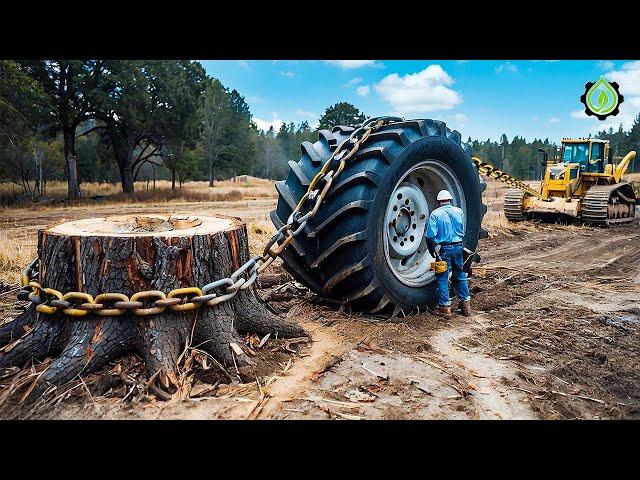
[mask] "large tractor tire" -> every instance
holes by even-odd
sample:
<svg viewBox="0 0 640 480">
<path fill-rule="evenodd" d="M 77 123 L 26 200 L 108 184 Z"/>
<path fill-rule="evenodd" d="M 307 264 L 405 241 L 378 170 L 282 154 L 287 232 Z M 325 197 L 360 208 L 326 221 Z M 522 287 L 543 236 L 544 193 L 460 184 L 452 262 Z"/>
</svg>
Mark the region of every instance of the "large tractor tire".
<svg viewBox="0 0 640 480">
<path fill-rule="evenodd" d="M 296 279 L 329 300 L 350 306 L 352 310 L 382 314 L 414 311 L 436 304 L 437 297 L 434 273 L 429 268 L 433 259 L 428 251 L 424 236 L 430 212 L 436 208 L 436 195 L 442 189 L 448 189 L 454 198 L 453 204 L 464 209 L 466 221 L 464 246 L 475 252 L 479 238 L 487 235 L 480 225 L 486 209 L 481 197 L 486 184 L 480 182 L 478 171 L 471 159 L 471 146 L 461 142 L 461 133 L 447 129 L 445 122 L 433 120 L 411 120 L 386 125 L 369 137 L 336 180 L 315 217 L 282 254 L 285 269 Z M 277 229 L 285 224 L 300 198 L 304 195 L 311 180 L 338 145 L 353 132 L 354 127 L 336 126 L 332 131 L 320 130 L 318 142 L 301 144 L 302 156 L 298 162 L 290 161 L 287 179 L 276 183 L 279 198 L 276 210 L 271 212 L 271 218 Z"/>
</svg>

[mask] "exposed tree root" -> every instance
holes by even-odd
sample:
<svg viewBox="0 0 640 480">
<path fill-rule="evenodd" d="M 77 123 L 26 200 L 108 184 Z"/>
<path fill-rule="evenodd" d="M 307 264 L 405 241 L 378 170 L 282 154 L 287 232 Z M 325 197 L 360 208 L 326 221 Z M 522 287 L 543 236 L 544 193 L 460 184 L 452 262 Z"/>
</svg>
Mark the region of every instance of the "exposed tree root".
<svg viewBox="0 0 640 480">
<path fill-rule="evenodd" d="M 51 362 L 37 378 L 29 395 L 30 401 L 38 398 L 52 386 L 61 386 L 78 377 L 92 373 L 123 356 L 137 354 L 142 358 L 153 381 L 165 392 L 173 393 L 185 386 L 182 363 L 190 362 L 189 355 L 196 350 L 208 353 L 230 374 L 244 380 L 253 380 L 257 364 L 249 354 L 241 333 L 268 334 L 281 337 L 298 337 L 306 335 L 305 330 L 272 314 L 256 296 L 253 288 L 239 292 L 233 300 L 212 307 L 202 306 L 196 310 L 183 312 L 167 309 L 159 315 L 137 316 L 129 312 L 119 316 L 101 316 L 91 313 L 82 317 L 71 317 L 59 312 L 52 315 L 36 313 L 33 306 L 0 329 L 0 367 L 23 367 L 31 362 L 52 358 Z M 84 291 L 94 295 L 106 291 L 121 292 L 129 296 L 135 291 L 146 290 L 166 291 L 190 285 L 203 285 L 215 279 L 226 277 L 248 258 L 245 224 L 232 220 L 229 228 L 201 235 L 165 237 L 155 236 L 82 236 L 64 235 L 54 229 L 40 234 L 41 280 L 44 285 L 63 291 Z"/>
</svg>

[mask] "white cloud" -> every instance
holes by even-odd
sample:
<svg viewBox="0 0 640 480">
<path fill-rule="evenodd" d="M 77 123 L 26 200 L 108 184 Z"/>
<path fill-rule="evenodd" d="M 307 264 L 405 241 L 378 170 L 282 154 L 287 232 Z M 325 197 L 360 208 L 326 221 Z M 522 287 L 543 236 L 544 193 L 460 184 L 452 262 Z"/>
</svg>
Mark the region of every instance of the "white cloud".
<svg viewBox="0 0 640 480">
<path fill-rule="evenodd" d="M 250 96 L 246 98 L 246 101 L 250 104 L 259 104 L 264 103 L 264 98 L 263 98 L 259 96 Z"/>
<path fill-rule="evenodd" d="M 369 95 L 370 91 L 370 86 L 366 85 L 362 86 L 357 87 L 356 91 L 358 95 L 362 96 L 366 96 Z"/>
<path fill-rule="evenodd" d="M 640 112 L 640 96 L 630 97 L 625 97 L 624 102 L 620 105 L 618 115 L 609 117 L 602 122 L 593 116 L 587 116 L 583 109 L 570 112 L 570 117 L 580 120 L 586 120 L 590 123 L 589 132 L 596 133 L 603 130 L 608 130 L 611 126 L 616 132 L 621 123 L 624 130 L 629 130 L 633 125 L 634 120 Z"/>
<path fill-rule="evenodd" d="M 597 67 L 603 70 L 607 71 L 612 69 L 616 66 L 615 65 L 612 61 L 605 60 L 601 60 L 601 61 L 596 62 Z"/>
<path fill-rule="evenodd" d="M 451 128 L 459 129 L 463 129 L 466 127 L 466 123 L 468 119 L 468 118 L 465 114 L 461 113 L 454 113 L 456 114 L 452 114 L 450 118 L 447 122 Z"/>
<path fill-rule="evenodd" d="M 282 71 L 281 70 L 280 75 L 290 78 L 294 78 L 296 76 L 295 72 L 289 71 Z"/>
<path fill-rule="evenodd" d="M 604 75 L 607 80 L 617 82 L 620 88 L 620 92 L 624 95 L 640 95 L 640 61 L 635 61 L 629 62 L 623 64 L 620 70 L 608 72 Z"/>
<path fill-rule="evenodd" d="M 316 120 L 319 116 L 315 112 L 306 111 L 302 109 L 297 109 L 294 114 L 298 117 L 299 117 L 307 118 Z"/>
<path fill-rule="evenodd" d="M 640 112 L 640 61 L 625 62 L 618 70 L 608 72 L 604 74 L 605 78 L 609 81 L 614 81 L 618 83 L 620 92 L 624 97 L 624 101 L 620 105 L 618 115 L 609 117 L 605 121 L 600 121 L 595 117 L 586 115 L 583 109 L 577 110 L 570 112 L 570 117 L 581 120 L 587 120 L 591 125 L 589 132 L 593 133 L 613 127 L 616 131 L 621 123 L 624 129 L 629 130 L 632 126 L 635 118 Z"/>
<path fill-rule="evenodd" d="M 387 76 L 374 86 L 376 92 L 384 100 L 390 103 L 399 115 L 411 113 L 424 113 L 451 109 L 462 102 L 462 94 L 448 87 L 454 83 L 454 79 L 438 64 L 433 64 L 419 72 L 402 76 L 394 73 Z"/>
<path fill-rule="evenodd" d="M 352 87 L 357 84 L 361 83 L 363 80 L 363 78 L 361 77 L 355 77 L 344 84 L 344 87 L 348 88 Z"/>
<path fill-rule="evenodd" d="M 557 117 L 550 117 L 549 122 L 551 124 L 556 124 L 560 122 L 560 119 Z"/>
<path fill-rule="evenodd" d="M 532 117 L 532 121 L 536 122 L 540 120 L 539 116 L 535 115 Z"/>
<path fill-rule="evenodd" d="M 273 117 L 271 121 L 261 119 L 254 116 L 252 120 L 255 122 L 259 130 L 262 130 L 266 132 L 273 126 L 273 130 L 277 132 L 284 123 L 284 121 L 278 118 L 277 112 L 273 112 Z"/>
<path fill-rule="evenodd" d="M 343 69 L 355 69 L 365 67 L 382 67 L 384 64 L 378 63 L 374 60 L 324 60 L 328 64 L 337 66 Z"/>
<path fill-rule="evenodd" d="M 244 60 L 237 60 L 236 63 L 237 66 L 246 70 L 250 69 L 250 65 L 248 61 Z"/>
<path fill-rule="evenodd" d="M 503 72 L 515 73 L 519 72 L 517 66 L 512 63 L 508 61 L 506 62 L 501 64 L 495 67 L 495 72 L 499 74 Z"/>
</svg>

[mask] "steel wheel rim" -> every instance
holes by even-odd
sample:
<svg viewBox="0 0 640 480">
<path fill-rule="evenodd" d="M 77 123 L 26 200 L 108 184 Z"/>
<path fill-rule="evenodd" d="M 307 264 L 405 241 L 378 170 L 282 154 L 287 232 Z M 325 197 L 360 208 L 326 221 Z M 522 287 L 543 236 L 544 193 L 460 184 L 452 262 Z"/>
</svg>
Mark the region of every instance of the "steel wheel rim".
<svg viewBox="0 0 640 480">
<path fill-rule="evenodd" d="M 425 286 L 435 280 L 435 275 L 429 265 L 435 260 L 429 253 L 426 245 L 425 234 L 430 212 L 436 208 L 436 194 L 443 189 L 447 189 L 453 196 L 452 204 L 463 209 L 466 219 L 466 205 L 462 186 L 451 169 L 437 160 L 429 159 L 416 165 L 404 174 L 392 190 L 385 210 L 384 233 L 384 252 L 387 263 L 394 276 L 404 284 L 413 287 Z"/>
</svg>

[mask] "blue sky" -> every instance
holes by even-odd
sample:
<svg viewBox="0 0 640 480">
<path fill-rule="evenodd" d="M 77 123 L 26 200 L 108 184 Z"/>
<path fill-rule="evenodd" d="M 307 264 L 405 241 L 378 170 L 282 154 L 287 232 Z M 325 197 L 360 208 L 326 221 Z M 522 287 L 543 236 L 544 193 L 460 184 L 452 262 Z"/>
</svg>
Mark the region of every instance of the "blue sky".
<svg viewBox="0 0 640 480">
<path fill-rule="evenodd" d="M 311 60 L 261 60 L 213 61 L 201 61 L 208 74 L 221 80 L 225 86 L 236 89 L 245 96 L 258 127 L 267 128 L 272 123 L 277 129 L 282 122 L 300 122 L 306 119 L 313 126 L 326 107 L 340 101 L 351 102 L 368 115 L 398 114 L 407 118 L 433 118 L 443 120 L 467 137 L 496 140 L 505 132 L 510 139 L 517 134 L 531 140 L 536 137 L 558 142 L 562 136 L 585 136 L 602 128 L 622 124 L 627 130 L 640 109 L 640 61 L 568 61 L 486 61 L 349 60 L 335 61 Z M 596 81 L 602 75 L 610 81 L 617 81 L 625 98 L 618 116 L 602 121 L 584 115 L 579 98 L 587 81 Z"/>
</svg>

